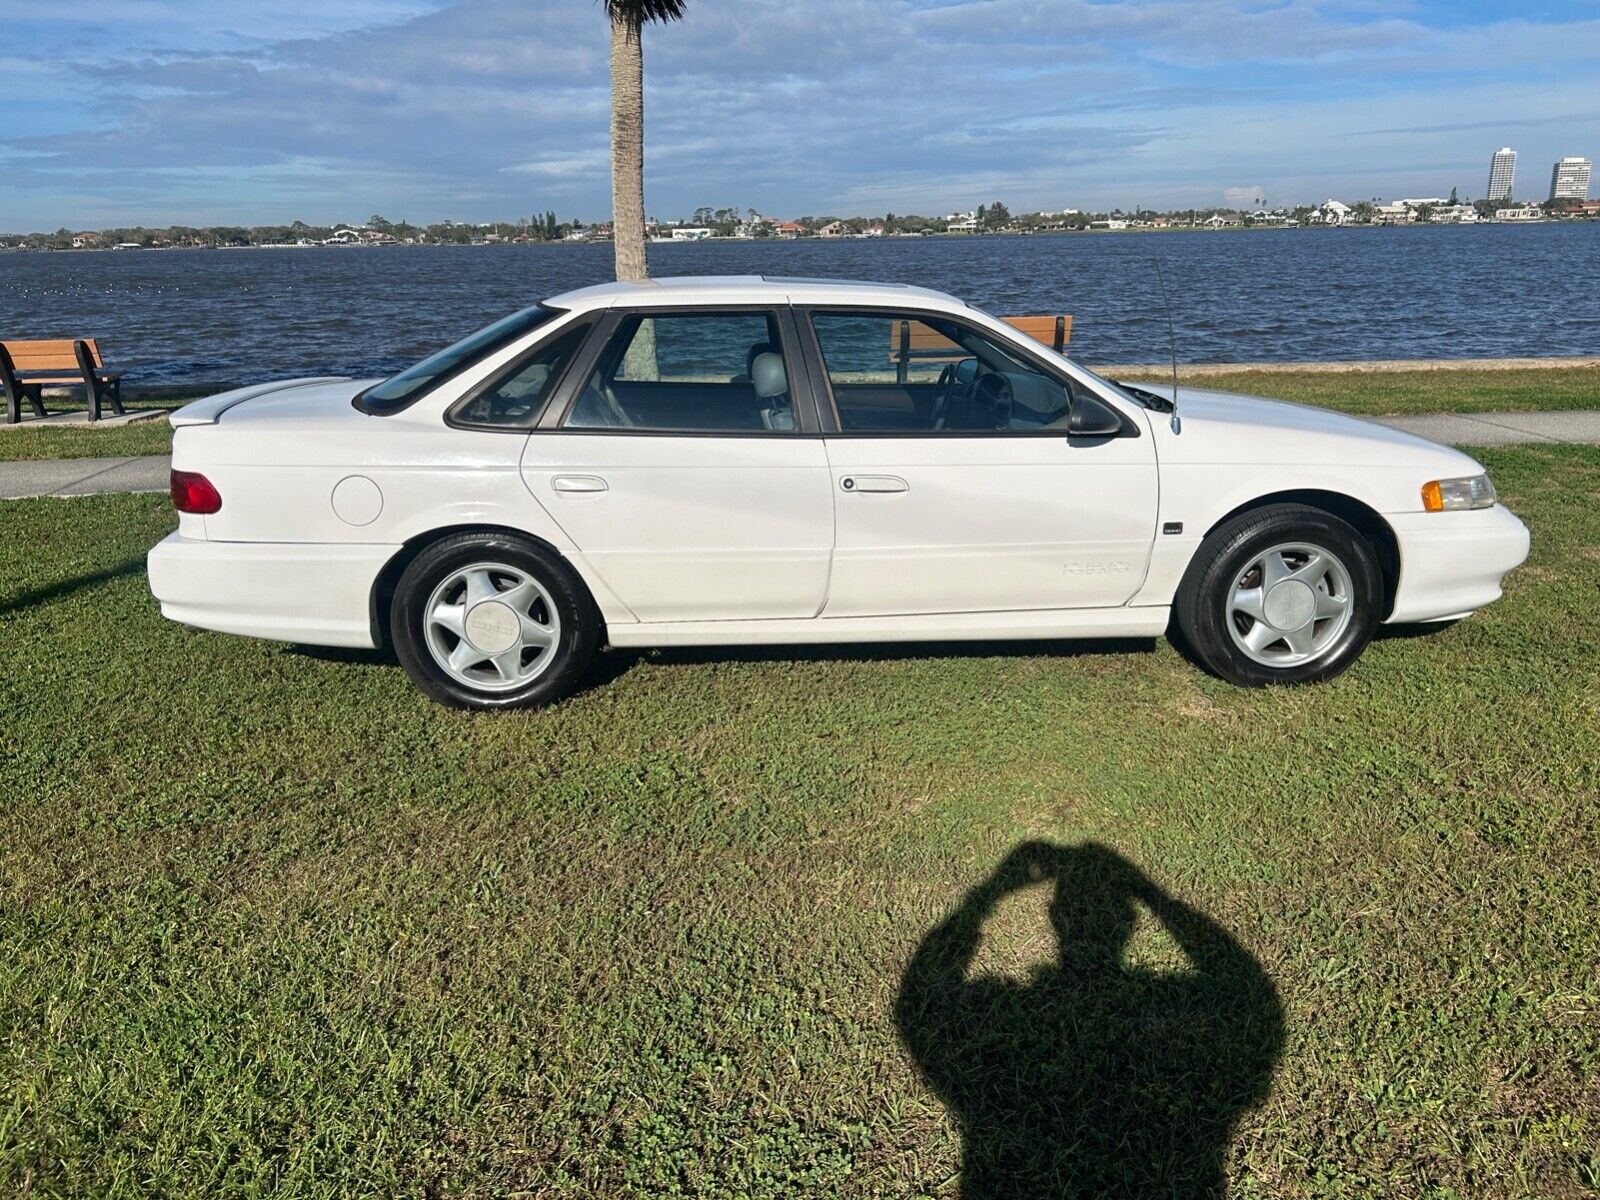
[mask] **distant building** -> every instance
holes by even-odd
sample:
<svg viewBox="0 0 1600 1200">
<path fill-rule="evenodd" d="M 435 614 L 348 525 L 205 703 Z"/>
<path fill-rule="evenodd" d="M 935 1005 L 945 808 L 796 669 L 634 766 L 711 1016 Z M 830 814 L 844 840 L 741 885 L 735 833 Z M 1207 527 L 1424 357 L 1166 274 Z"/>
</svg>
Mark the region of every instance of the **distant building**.
<svg viewBox="0 0 1600 1200">
<path fill-rule="evenodd" d="M 1591 178 L 1591 161 L 1585 157 L 1563 157 L 1553 165 L 1549 200 L 1572 199 L 1581 201 L 1587 199 Z"/>
<path fill-rule="evenodd" d="M 1374 223 L 1390 225 L 1410 223 L 1414 221 L 1416 216 L 1415 210 L 1402 201 L 1386 204 L 1378 204 L 1374 206 L 1372 218 Z"/>
<path fill-rule="evenodd" d="M 778 237 L 783 238 L 798 238 L 806 232 L 804 226 L 794 221 L 777 222 L 773 227 Z"/>
<path fill-rule="evenodd" d="M 1509 222 L 1534 221 L 1542 219 L 1544 215 L 1543 210 L 1535 206 L 1520 206 L 1496 209 L 1494 213 L 1494 220 Z"/>
<path fill-rule="evenodd" d="M 816 232 L 819 237 L 839 237 L 848 234 L 849 230 L 843 221 L 835 220 L 820 227 Z"/>
<path fill-rule="evenodd" d="M 1513 193 L 1517 153 L 1509 147 L 1501 147 L 1492 157 L 1486 199 L 1492 202 L 1511 199 Z"/>
<path fill-rule="evenodd" d="M 706 227 L 678 227 L 670 230 L 670 241 L 696 241 L 708 239 L 713 236 L 713 229 Z"/>
<path fill-rule="evenodd" d="M 978 222 L 974 216 L 958 216 L 948 220 L 946 228 L 948 232 L 976 232 L 978 228 Z"/>
<path fill-rule="evenodd" d="M 1349 221 L 1353 212 L 1352 208 L 1335 199 L 1330 198 L 1312 212 L 1309 218 L 1315 222 L 1326 225 L 1342 225 Z"/>
<path fill-rule="evenodd" d="M 74 249 L 92 248 L 102 245 L 103 239 L 97 231 L 83 231 L 74 235 L 71 243 Z"/>
</svg>

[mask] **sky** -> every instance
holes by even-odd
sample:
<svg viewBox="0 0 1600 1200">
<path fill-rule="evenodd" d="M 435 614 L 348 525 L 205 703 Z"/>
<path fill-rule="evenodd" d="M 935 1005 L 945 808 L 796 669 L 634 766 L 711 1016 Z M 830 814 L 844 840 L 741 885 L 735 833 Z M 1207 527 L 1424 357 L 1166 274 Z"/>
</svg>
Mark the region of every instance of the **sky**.
<svg viewBox="0 0 1600 1200">
<path fill-rule="evenodd" d="M 646 30 L 646 204 L 654 218 L 689 216 L 697 206 L 753 208 L 774 217 L 958 212 L 999 198 L 1014 211 L 1244 205 L 1484 193 L 1490 154 L 1503 144 L 1519 150 L 1517 196 L 1544 199 L 1553 160 L 1567 154 L 1600 157 L 1600 3 L 1589 0 L 852 0 L 689 0 L 684 21 Z M 553 208 L 562 218 L 604 219 L 609 212 L 607 25 L 595 0 L 0 0 L 0 232 L 126 225 L 365 221 L 370 214 L 411 221 L 512 219 Z"/>
</svg>

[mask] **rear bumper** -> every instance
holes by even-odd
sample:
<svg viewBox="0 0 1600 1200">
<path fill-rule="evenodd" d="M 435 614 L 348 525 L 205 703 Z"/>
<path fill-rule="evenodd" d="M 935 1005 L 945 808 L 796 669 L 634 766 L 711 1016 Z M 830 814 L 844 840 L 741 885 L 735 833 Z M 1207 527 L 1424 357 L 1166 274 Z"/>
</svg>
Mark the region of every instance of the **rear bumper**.
<svg viewBox="0 0 1600 1200">
<path fill-rule="evenodd" d="M 151 549 L 147 562 L 150 587 L 166 618 L 198 628 L 305 644 L 369 648 L 376 646 L 371 600 L 378 572 L 400 547 L 384 545 L 300 544 L 212 542 L 186 538 L 175 532 Z"/>
<path fill-rule="evenodd" d="M 1468 512 L 1391 514 L 1388 518 L 1399 544 L 1400 576 L 1394 606 L 1387 623 L 1423 622 L 1465 615 L 1500 598 L 1502 577 L 1527 559 L 1531 538 L 1525 525 L 1505 507 L 1497 505 L 1492 508 Z"/>
</svg>

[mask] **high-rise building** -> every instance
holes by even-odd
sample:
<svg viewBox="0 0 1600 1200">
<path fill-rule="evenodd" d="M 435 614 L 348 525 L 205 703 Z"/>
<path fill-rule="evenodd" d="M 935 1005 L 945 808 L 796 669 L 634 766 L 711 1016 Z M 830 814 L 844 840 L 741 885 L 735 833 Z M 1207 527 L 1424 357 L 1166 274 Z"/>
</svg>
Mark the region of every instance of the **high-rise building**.
<svg viewBox="0 0 1600 1200">
<path fill-rule="evenodd" d="M 1488 187 L 1486 198 L 1491 201 L 1509 200 L 1513 194 L 1516 159 L 1516 152 L 1509 147 L 1503 147 L 1492 155 Z"/>
<path fill-rule="evenodd" d="M 1588 158 L 1568 156 L 1553 164 L 1549 200 L 1567 199 L 1586 200 L 1591 180 L 1591 162 Z"/>
</svg>

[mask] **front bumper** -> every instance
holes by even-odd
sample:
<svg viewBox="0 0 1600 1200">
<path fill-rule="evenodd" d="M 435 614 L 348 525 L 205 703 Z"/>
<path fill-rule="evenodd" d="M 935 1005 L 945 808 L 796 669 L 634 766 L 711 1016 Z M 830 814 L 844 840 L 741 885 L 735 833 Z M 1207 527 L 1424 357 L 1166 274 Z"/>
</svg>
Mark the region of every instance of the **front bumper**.
<svg viewBox="0 0 1600 1200">
<path fill-rule="evenodd" d="M 376 645 L 372 607 L 373 586 L 382 568 L 400 548 L 388 545 L 302 544 L 215 542 L 186 538 L 174 532 L 150 550 L 147 562 L 150 587 L 166 618 L 198 628 L 304 644 L 370 648 Z"/>
<path fill-rule="evenodd" d="M 1505 507 L 1497 505 L 1491 508 L 1464 512 L 1391 514 L 1387 517 L 1399 544 L 1400 578 L 1389 623 L 1423 622 L 1463 616 L 1500 598 L 1502 577 L 1527 559 L 1531 538 L 1525 525 Z"/>
</svg>

